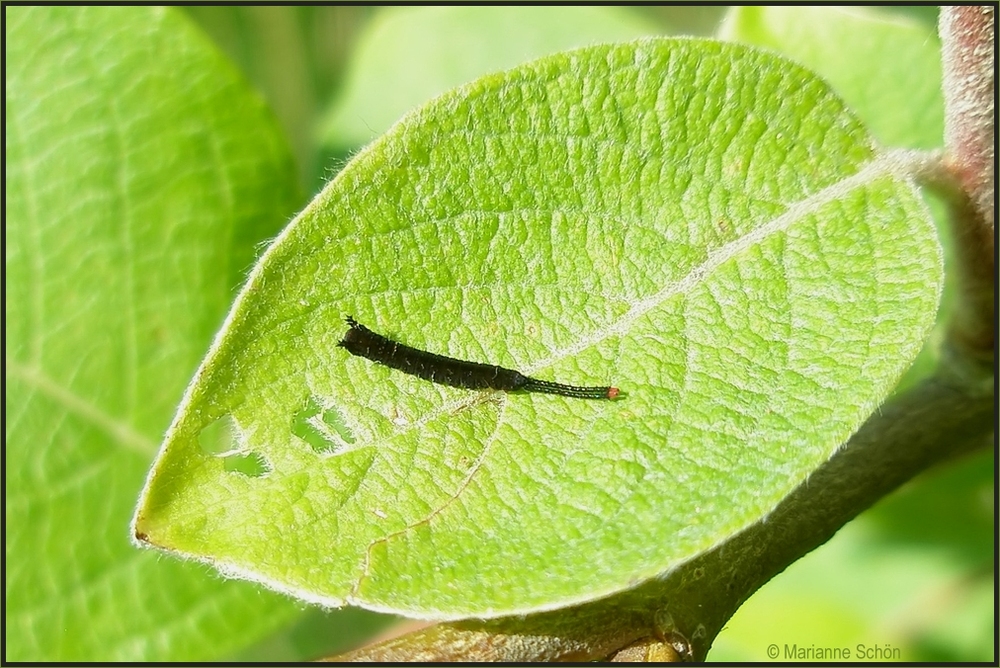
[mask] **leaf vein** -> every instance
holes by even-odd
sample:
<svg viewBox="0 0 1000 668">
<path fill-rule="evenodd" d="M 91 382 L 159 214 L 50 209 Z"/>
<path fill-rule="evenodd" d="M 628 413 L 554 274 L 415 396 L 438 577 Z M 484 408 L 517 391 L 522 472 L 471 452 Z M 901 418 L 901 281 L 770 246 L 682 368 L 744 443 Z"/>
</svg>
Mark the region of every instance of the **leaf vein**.
<svg viewBox="0 0 1000 668">
<path fill-rule="evenodd" d="M 147 458 L 156 451 L 156 446 L 150 439 L 136 431 L 120 419 L 112 416 L 49 377 L 34 365 L 24 365 L 7 357 L 5 363 L 7 372 L 24 382 L 73 414 L 108 434 L 116 442 L 127 450 Z"/>
</svg>

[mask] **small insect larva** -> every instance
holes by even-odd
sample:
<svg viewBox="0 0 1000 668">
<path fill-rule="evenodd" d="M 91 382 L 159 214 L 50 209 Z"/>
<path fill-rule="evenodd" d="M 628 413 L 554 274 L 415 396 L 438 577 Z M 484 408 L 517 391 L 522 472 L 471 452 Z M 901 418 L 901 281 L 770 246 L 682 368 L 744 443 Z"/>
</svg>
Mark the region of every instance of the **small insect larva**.
<svg viewBox="0 0 1000 668">
<path fill-rule="evenodd" d="M 517 371 L 498 366 L 456 359 L 416 349 L 377 334 L 349 316 L 345 319 L 350 328 L 338 344 L 350 353 L 433 382 L 466 389 L 538 392 L 585 399 L 616 399 L 620 393 L 617 387 L 585 387 L 568 385 L 531 378 Z"/>
</svg>

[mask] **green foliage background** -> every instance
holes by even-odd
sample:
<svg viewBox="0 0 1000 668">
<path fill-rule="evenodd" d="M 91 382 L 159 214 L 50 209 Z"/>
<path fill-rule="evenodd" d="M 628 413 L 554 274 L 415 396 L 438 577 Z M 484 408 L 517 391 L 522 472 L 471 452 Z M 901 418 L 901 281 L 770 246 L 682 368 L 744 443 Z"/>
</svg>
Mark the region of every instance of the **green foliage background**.
<svg viewBox="0 0 1000 668">
<path fill-rule="evenodd" d="M 28 249 L 23 256 L 7 251 L 5 270 L 24 291 L 6 290 L 8 321 L 31 323 L 42 338 L 10 332 L 5 353 L 7 660 L 304 659 L 345 647 L 389 621 L 366 611 L 314 611 L 245 583 L 224 581 L 203 567 L 136 550 L 128 544 L 127 519 L 158 441 L 256 251 L 305 201 L 300 191 L 316 190 L 368 135 L 374 138 L 404 110 L 481 73 L 576 45 L 648 34 L 713 33 L 722 14 L 643 10 L 502 17 L 472 12 L 306 8 L 193 8 L 187 11 L 7 8 L 7 215 L 20 223 L 4 233 L 8 247 Z M 846 527 L 834 540 L 791 567 L 748 601 L 719 637 L 709 659 L 764 660 L 767 644 L 898 646 L 910 660 L 984 660 L 991 656 L 994 631 L 992 561 L 993 455 L 984 454 L 922 477 Z M 779 50 L 823 74 L 885 144 L 924 148 L 940 145 L 939 70 L 931 16 L 893 18 L 828 10 L 746 10 L 726 15 L 722 35 Z M 148 37 L 148 50 L 133 51 L 134 33 Z"/>
</svg>

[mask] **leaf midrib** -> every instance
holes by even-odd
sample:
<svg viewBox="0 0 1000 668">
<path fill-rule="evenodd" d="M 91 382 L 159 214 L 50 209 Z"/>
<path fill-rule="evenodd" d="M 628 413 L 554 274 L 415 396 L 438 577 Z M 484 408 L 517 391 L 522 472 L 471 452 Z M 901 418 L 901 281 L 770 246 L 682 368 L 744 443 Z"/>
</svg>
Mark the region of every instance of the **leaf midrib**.
<svg viewBox="0 0 1000 668">
<path fill-rule="evenodd" d="M 731 259 L 775 233 L 781 232 L 805 216 L 817 211 L 827 204 L 844 197 L 855 189 L 885 174 L 899 171 L 901 159 L 893 152 L 886 152 L 863 164 L 856 173 L 829 186 L 800 201 L 791 204 L 784 213 L 710 253 L 704 262 L 692 268 L 686 276 L 665 286 L 662 290 L 637 302 L 625 313 L 608 326 L 594 330 L 590 335 L 581 338 L 575 343 L 525 368 L 522 372 L 530 375 L 550 366 L 564 358 L 576 355 L 614 335 L 623 335 L 627 333 L 635 321 L 676 295 L 688 291 L 724 262 Z"/>
</svg>

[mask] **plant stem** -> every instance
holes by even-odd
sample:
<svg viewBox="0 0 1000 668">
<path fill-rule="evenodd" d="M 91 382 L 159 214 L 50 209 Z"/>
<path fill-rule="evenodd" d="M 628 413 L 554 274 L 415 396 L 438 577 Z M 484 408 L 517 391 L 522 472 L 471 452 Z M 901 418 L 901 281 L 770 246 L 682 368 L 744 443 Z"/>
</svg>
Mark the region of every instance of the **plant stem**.
<svg viewBox="0 0 1000 668">
<path fill-rule="evenodd" d="M 955 345 L 964 347 L 985 364 L 992 365 L 994 357 L 996 316 L 994 303 L 995 279 L 995 136 L 994 7 L 989 6 L 942 7 L 939 30 L 942 42 L 943 88 L 945 107 L 945 163 L 956 186 L 946 192 L 954 234 L 957 260 L 956 268 L 959 297 L 950 337 Z"/>
</svg>

